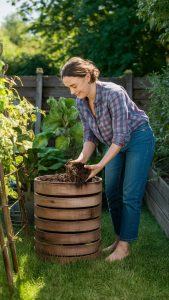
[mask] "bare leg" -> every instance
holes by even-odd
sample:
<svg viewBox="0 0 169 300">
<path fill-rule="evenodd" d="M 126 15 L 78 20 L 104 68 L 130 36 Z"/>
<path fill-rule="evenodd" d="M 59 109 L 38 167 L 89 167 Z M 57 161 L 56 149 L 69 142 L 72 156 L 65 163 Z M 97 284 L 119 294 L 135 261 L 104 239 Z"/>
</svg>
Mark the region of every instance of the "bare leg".
<svg viewBox="0 0 169 300">
<path fill-rule="evenodd" d="M 112 263 L 110 262 L 121 260 L 128 256 L 129 256 L 130 252 L 129 251 L 129 243 L 124 241 L 119 241 L 117 244 L 116 248 L 115 249 L 106 259 L 107 262 Z"/>
<path fill-rule="evenodd" d="M 119 241 L 119 236 L 116 236 L 116 238 L 114 242 L 112 242 L 114 243 L 109 246 L 103 249 L 102 248 L 102 252 L 106 252 L 104 253 L 109 252 L 111 252 L 115 250 Z"/>
</svg>

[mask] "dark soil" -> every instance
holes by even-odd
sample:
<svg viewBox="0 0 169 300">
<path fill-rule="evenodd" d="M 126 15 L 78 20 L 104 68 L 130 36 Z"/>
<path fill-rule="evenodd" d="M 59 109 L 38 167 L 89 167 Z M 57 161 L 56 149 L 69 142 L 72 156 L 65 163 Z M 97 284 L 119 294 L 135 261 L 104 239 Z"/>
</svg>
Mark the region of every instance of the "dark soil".
<svg viewBox="0 0 169 300">
<path fill-rule="evenodd" d="M 57 182 L 68 182 L 81 183 L 85 183 L 90 173 L 90 172 L 88 169 L 84 168 L 84 164 L 80 163 L 72 163 L 71 161 L 67 163 L 65 167 L 66 167 L 66 173 L 61 173 L 52 175 L 48 175 L 40 176 L 39 178 L 44 181 Z M 97 182 L 99 178 L 95 177 L 93 178 L 88 180 L 88 182 Z"/>
<path fill-rule="evenodd" d="M 75 182 L 85 182 L 89 176 L 90 172 L 88 169 L 84 168 L 84 164 L 80 163 L 72 163 L 71 161 L 66 164 L 66 173 L 68 177 L 69 179 L 70 177 L 70 181 Z"/>
</svg>

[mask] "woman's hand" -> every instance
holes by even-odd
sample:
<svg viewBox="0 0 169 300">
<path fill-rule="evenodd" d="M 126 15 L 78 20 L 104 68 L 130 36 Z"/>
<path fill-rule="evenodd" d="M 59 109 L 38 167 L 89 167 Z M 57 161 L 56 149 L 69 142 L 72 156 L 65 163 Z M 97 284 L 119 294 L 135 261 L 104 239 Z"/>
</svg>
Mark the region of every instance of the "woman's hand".
<svg viewBox="0 0 169 300">
<path fill-rule="evenodd" d="M 92 178 L 102 170 L 104 166 L 103 166 L 100 164 L 96 164 L 94 165 L 85 165 L 84 167 L 87 169 L 91 171 L 89 176 L 88 177 L 86 181 L 87 181 L 91 178 Z"/>
<path fill-rule="evenodd" d="M 83 163 L 83 160 L 79 158 L 78 158 L 74 160 L 69 160 L 68 163 L 70 162 L 71 163 Z"/>
</svg>

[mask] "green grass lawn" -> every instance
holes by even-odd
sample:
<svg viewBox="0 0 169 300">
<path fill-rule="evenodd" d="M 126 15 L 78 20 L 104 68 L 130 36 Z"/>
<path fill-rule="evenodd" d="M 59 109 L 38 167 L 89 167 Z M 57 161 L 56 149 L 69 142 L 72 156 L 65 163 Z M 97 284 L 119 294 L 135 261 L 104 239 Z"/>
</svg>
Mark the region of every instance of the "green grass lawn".
<svg viewBox="0 0 169 300">
<path fill-rule="evenodd" d="M 102 254 L 99 259 L 90 261 L 84 261 L 63 265 L 56 263 L 44 262 L 39 259 L 34 252 L 34 243 L 33 234 L 29 237 L 22 236 L 16 243 L 20 267 L 20 274 L 15 276 L 15 291 L 12 297 L 9 295 L 7 286 L 5 273 L 3 269 L 3 262 L 0 256 L 0 299 L 5 300 L 11 299 L 22 300 L 60 300 L 107 300 L 109 299 L 116 300 L 120 299 L 125 300 L 152 300 L 156 299 L 161 300 L 165 300 L 169 299 L 169 241 L 159 227 L 155 220 L 144 206 L 142 214 L 139 241 L 132 244 L 132 255 L 123 261 L 110 264 L 105 262 L 105 255 Z M 107 212 L 103 212 L 102 221 L 102 246 L 107 246 L 112 242 L 113 238 L 111 231 L 111 223 L 110 218 Z"/>
</svg>

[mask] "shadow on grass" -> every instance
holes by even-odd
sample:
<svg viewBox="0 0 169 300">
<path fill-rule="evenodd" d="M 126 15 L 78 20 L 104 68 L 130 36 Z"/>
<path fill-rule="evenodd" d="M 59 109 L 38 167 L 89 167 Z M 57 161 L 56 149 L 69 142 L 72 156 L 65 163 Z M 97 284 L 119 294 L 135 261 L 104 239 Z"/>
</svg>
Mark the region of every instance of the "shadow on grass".
<svg viewBox="0 0 169 300">
<path fill-rule="evenodd" d="M 169 281 L 169 254 L 169 242 L 154 219 L 144 207 L 141 220 L 139 241 L 132 244 L 132 255 L 123 261 L 110 264 L 105 262 L 105 255 L 102 254 L 97 260 L 89 261 L 81 261 L 74 263 L 62 265 L 58 263 L 43 262 L 34 252 L 34 247 L 33 230 L 30 237 L 23 237 L 17 244 L 17 249 L 20 265 L 20 275 L 16 276 L 16 280 L 15 284 L 16 288 L 12 299 L 37 300 L 57 300 L 61 299 L 66 300 L 84 300 L 131 299 L 148 299 L 146 300 L 155 299 L 168 299 Z M 102 243 L 105 247 L 112 242 L 113 237 L 110 218 L 107 212 L 104 212 L 102 218 Z M 5 293 L 5 288 L 3 288 L 3 299 L 9 299 Z"/>
</svg>

